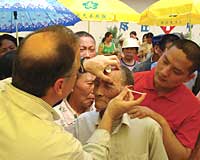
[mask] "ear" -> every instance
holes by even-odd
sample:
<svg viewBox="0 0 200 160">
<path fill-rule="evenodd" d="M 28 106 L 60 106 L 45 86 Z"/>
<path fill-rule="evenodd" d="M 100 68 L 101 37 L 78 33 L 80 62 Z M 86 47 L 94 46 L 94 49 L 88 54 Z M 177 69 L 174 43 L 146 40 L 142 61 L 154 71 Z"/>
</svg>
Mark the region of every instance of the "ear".
<svg viewBox="0 0 200 160">
<path fill-rule="evenodd" d="M 184 83 L 189 81 L 195 77 L 195 74 L 194 73 L 190 74 L 185 80 Z"/>
<path fill-rule="evenodd" d="M 59 78 L 59 80 L 58 78 L 54 84 L 53 88 L 55 93 L 59 96 L 62 96 L 63 92 L 63 86 L 65 79 L 63 78 Z"/>
</svg>

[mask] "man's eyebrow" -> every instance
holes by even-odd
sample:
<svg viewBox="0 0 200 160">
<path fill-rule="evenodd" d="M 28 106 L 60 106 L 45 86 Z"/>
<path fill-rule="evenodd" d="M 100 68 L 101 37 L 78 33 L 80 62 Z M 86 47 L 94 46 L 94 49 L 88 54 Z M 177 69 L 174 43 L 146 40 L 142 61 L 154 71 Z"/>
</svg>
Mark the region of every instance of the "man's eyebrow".
<svg viewBox="0 0 200 160">
<path fill-rule="evenodd" d="M 104 81 L 105 84 L 109 85 L 113 85 L 113 83 L 111 82 Z"/>
<path fill-rule="evenodd" d="M 168 61 L 169 63 L 169 60 L 166 55 L 163 55 L 164 59 Z"/>
<path fill-rule="evenodd" d="M 179 72 L 184 73 L 184 72 L 181 68 L 177 68 L 177 67 L 173 65 L 174 69 L 178 71 Z M 167 56 L 165 55 L 164 54 L 164 58 L 167 62 L 171 63 L 170 62 Z"/>
</svg>

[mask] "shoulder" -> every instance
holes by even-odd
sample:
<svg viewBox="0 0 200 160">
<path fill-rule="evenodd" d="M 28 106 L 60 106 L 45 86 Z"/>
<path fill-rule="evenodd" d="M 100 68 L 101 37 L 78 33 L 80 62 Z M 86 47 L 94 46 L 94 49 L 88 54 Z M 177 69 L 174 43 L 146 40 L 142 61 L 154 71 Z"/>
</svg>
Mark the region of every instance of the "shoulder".
<svg viewBox="0 0 200 160">
<path fill-rule="evenodd" d="M 199 108 L 197 109 L 200 110 L 200 102 L 197 98 L 192 92 L 191 90 L 187 88 L 183 83 L 176 91 L 176 93 L 174 93 L 175 95 L 180 97 L 181 101 L 181 103 L 182 101 L 184 106 L 184 103 L 188 105 L 190 104 L 190 107 L 195 107 Z M 193 108 L 189 108 L 191 109 Z"/>
<path fill-rule="evenodd" d="M 99 116 L 99 112 L 93 111 L 87 111 L 89 112 L 85 112 L 81 114 L 78 118 L 79 119 L 86 119 L 95 118 L 95 119 Z"/>
<path fill-rule="evenodd" d="M 158 122 L 153 119 L 149 117 L 146 117 L 141 119 L 137 118 L 131 119 L 131 123 L 133 127 L 134 126 L 137 128 L 138 132 L 142 132 L 140 133 L 144 132 L 150 134 L 158 133 L 160 134 L 162 133 L 162 129 Z"/>
<path fill-rule="evenodd" d="M 0 91 L 5 90 L 5 88 L 6 86 L 11 84 L 12 79 L 11 78 L 7 78 L 0 81 Z"/>
<path fill-rule="evenodd" d="M 104 43 L 102 41 L 99 45 L 99 47 L 104 47 Z"/>
<path fill-rule="evenodd" d="M 147 60 L 148 61 L 146 61 L 136 64 L 133 71 L 138 72 L 150 70 L 151 62 Z"/>
<path fill-rule="evenodd" d="M 161 128 L 161 127 L 158 123 L 158 122 L 153 119 L 149 117 L 146 117 L 141 119 L 137 118 L 131 119 L 132 123 L 137 123 L 137 124 L 145 127 L 146 129 L 146 127 L 149 128 Z"/>
<path fill-rule="evenodd" d="M 72 125 L 74 125 L 72 126 L 78 125 L 82 127 L 82 126 L 84 127 L 91 126 L 95 126 L 98 121 L 99 117 L 99 113 L 95 111 L 88 111 L 90 112 L 86 112 L 82 114 L 76 119 Z"/>
<path fill-rule="evenodd" d="M 147 79 L 145 78 L 149 76 L 147 75 L 151 72 L 149 71 L 143 71 L 141 72 L 135 72 L 133 73 L 134 81 L 135 83 L 141 80 Z"/>
</svg>

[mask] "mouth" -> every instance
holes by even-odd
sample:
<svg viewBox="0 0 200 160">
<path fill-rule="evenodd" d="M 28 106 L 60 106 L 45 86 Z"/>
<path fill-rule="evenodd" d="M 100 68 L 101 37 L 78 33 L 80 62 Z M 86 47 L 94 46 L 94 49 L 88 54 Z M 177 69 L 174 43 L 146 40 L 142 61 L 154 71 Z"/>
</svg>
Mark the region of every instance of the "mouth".
<svg viewBox="0 0 200 160">
<path fill-rule="evenodd" d="M 131 53 L 127 53 L 124 55 L 129 56 L 133 56 L 133 54 Z"/>
<path fill-rule="evenodd" d="M 157 76 L 158 78 L 158 80 L 162 82 L 166 82 L 167 81 L 166 78 L 163 77 L 159 75 Z"/>
</svg>

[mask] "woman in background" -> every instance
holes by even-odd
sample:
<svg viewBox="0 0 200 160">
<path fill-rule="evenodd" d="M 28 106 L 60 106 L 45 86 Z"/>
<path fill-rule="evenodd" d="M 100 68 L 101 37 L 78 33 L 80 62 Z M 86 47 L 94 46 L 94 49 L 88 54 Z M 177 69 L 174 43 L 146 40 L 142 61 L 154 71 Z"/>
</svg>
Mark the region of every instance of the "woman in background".
<svg viewBox="0 0 200 160">
<path fill-rule="evenodd" d="M 98 54 L 100 55 L 104 54 L 102 55 L 112 55 L 115 51 L 115 44 L 112 42 L 113 36 L 111 32 L 106 32 L 104 38 L 103 37 L 102 41 L 99 46 L 98 50 Z"/>
</svg>

